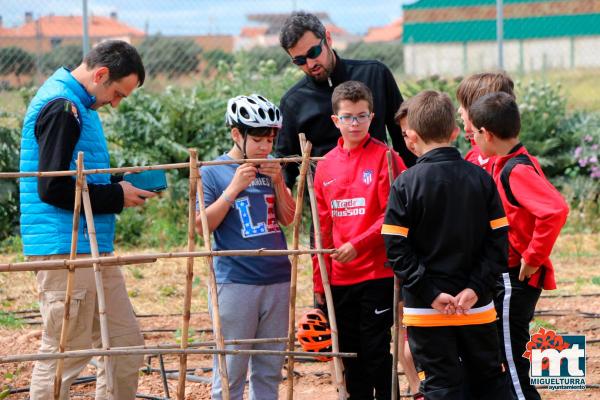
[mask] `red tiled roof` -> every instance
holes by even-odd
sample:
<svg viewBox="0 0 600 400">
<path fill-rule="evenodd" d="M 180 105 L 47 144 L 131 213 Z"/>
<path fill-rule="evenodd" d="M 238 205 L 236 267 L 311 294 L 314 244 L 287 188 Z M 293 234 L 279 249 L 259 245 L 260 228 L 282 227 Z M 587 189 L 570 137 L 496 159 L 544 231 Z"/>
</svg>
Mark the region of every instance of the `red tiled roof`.
<svg viewBox="0 0 600 400">
<path fill-rule="evenodd" d="M 403 18 L 399 18 L 387 25 L 379 27 L 374 27 L 369 29 L 366 36 L 363 39 L 364 42 L 386 42 L 393 41 L 401 39 L 403 31 Z"/>
<path fill-rule="evenodd" d="M 260 36 L 266 34 L 268 30 L 268 26 L 244 26 L 246 27 L 242 27 L 240 35 L 242 37 L 255 37 Z"/>
<path fill-rule="evenodd" d="M 0 35 L 4 36 L 23 37 L 35 37 L 38 33 L 38 28 L 40 35 L 47 37 L 78 37 L 82 36 L 82 16 L 44 16 L 36 20 L 28 22 L 16 28 L 0 30 Z M 106 37 L 129 36 L 146 36 L 143 31 L 129 26 L 113 18 L 98 16 L 89 16 L 89 33 L 90 37 Z"/>
<path fill-rule="evenodd" d="M 332 24 L 325 24 L 325 28 L 332 34 L 342 36 L 348 35 L 348 32 L 344 29 L 336 25 Z"/>
</svg>

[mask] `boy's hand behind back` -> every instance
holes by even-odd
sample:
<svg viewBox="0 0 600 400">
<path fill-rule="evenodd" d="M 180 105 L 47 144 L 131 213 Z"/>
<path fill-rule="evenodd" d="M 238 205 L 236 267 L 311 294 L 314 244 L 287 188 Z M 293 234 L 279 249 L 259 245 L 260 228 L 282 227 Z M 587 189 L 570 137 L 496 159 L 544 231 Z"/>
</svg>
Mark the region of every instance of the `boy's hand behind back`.
<svg viewBox="0 0 600 400">
<path fill-rule="evenodd" d="M 456 297 L 456 301 L 457 305 L 456 312 L 458 314 L 466 314 L 473 306 L 478 301 L 478 297 L 476 293 L 470 288 L 466 288 L 459 293 Z"/>
<path fill-rule="evenodd" d="M 456 299 L 452 296 L 446 293 L 440 293 L 435 299 L 431 305 L 431 307 L 443 314 L 447 315 L 456 313 L 457 302 Z"/>
</svg>

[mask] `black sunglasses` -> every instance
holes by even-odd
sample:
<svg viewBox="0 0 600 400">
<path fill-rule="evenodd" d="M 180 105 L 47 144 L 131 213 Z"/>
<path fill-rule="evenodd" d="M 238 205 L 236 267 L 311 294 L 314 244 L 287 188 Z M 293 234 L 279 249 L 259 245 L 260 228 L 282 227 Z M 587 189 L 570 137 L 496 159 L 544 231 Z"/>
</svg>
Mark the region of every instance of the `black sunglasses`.
<svg viewBox="0 0 600 400">
<path fill-rule="evenodd" d="M 318 45 L 316 45 L 310 48 L 304 56 L 299 56 L 292 58 L 292 62 L 296 65 L 301 66 L 306 64 L 308 58 L 313 59 L 319 57 L 322 52 L 322 47 L 325 39 L 323 38 Z"/>
</svg>

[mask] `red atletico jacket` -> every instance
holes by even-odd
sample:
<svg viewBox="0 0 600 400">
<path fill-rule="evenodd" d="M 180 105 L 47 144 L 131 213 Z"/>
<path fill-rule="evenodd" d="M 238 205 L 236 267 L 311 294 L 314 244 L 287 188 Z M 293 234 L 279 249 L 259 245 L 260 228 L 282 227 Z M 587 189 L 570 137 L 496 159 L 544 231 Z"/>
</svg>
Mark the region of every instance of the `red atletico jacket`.
<svg viewBox="0 0 600 400">
<path fill-rule="evenodd" d="M 489 173 L 491 174 L 493 163 L 494 165 L 495 156 L 487 157 L 483 155 L 478 147 L 472 139 L 471 142 L 471 150 L 465 155 L 464 159 L 472 163 L 481 167 Z"/>
<path fill-rule="evenodd" d="M 569 210 L 568 205 L 558 191 L 545 177 L 537 159 L 529 154 L 523 145 L 519 143 L 508 155 L 496 158 L 492 174 L 497 186 L 509 223 L 509 267 L 519 268 L 522 260 L 532 266 L 541 268 L 529 279 L 529 285 L 549 290 L 556 288 L 553 266 L 549 258 L 553 247 L 562 227 L 565 223 Z M 501 172 L 507 161 L 520 154 L 528 155 L 535 167 L 518 163 L 509 175 L 509 187 L 520 206 L 515 205 L 508 201 L 506 193 L 500 179 Z"/>
<path fill-rule="evenodd" d="M 323 249 L 336 248 L 349 241 L 357 251 L 357 258 L 347 263 L 340 263 L 325 256 L 330 283 L 334 285 L 349 285 L 381 278 L 393 277 L 393 272 L 391 268 L 384 266 L 387 260 L 383 238 L 380 232 L 387 204 L 390 188 L 388 173 L 387 155 L 388 147 L 383 143 L 368 134 L 359 146 L 351 150 L 343 150 L 343 138 L 339 138 L 337 146 L 325 155 L 325 159 L 318 163 L 315 174 L 314 185 L 320 223 Z M 313 257 L 313 276 L 315 293 L 324 293 L 316 257 Z M 405 162 L 392 150 L 395 176 L 406 169 Z"/>
</svg>

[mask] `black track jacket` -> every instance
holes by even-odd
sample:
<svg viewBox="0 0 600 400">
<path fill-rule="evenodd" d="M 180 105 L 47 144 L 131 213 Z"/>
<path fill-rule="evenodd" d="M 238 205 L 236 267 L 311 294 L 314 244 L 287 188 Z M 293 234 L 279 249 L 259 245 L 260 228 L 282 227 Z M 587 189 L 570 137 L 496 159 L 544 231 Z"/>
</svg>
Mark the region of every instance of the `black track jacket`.
<svg viewBox="0 0 600 400">
<path fill-rule="evenodd" d="M 473 289 L 478 296 L 478 300 L 474 307 L 488 306 L 493 297 L 493 289 L 499 274 L 508 270 L 508 225 L 499 195 L 491 176 L 481 168 L 462 159 L 457 149 L 450 147 L 433 149 L 417 159 L 416 164 L 398 177 L 392 187 L 382 230 L 389 260 L 397 276 L 402 279 L 405 307 L 428 308 L 436 297 L 443 292 L 454 296 L 467 287 Z"/>
</svg>

